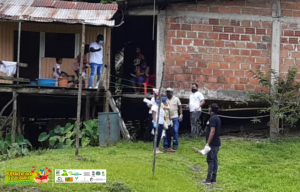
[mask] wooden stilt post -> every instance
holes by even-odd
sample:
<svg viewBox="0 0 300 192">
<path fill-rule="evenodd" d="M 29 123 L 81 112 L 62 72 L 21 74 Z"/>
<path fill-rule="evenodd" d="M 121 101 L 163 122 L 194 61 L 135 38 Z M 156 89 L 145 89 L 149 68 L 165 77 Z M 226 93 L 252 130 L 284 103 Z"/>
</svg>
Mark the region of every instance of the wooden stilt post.
<svg viewBox="0 0 300 192">
<path fill-rule="evenodd" d="M 85 121 L 89 120 L 90 118 L 90 96 L 87 96 L 86 98 L 86 102 L 85 117 Z"/>
<path fill-rule="evenodd" d="M 13 113 L 12 124 L 11 135 L 11 139 L 12 143 L 15 142 L 16 131 L 17 127 L 17 96 L 16 89 L 15 91 L 14 89 L 12 98 L 15 98 L 13 102 Z M 21 23 L 19 20 L 18 27 L 18 40 L 17 57 L 17 63 L 20 63 L 20 52 L 21 34 Z M 17 78 L 19 78 L 19 68 L 17 65 Z M 19 84 L 19 82 L 16 83 Z"/>
<path fill-rule="evenodd" d="M 85 37 L 85 24 L 83 24 L 82 27 L 81 47 L 81 57 L 80 62 L 79 79 L 78 97 L 77 109 L 77 113 L 76 128 L 76 148 L 75 155 L 78 156 L 79 154 L 79 143 L 80 125 L 80 121 L 81 107 L 81 103 L 82 85 L 82 80 L 83 62 L 84 53 Z"/>
</svg>

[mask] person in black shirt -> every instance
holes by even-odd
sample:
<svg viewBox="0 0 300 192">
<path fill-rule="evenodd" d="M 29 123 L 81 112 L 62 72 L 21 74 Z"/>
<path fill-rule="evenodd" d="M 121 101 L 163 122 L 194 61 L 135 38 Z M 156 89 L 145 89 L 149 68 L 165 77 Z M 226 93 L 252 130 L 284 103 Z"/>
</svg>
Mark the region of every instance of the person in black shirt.
<svg viewBox="0 0 300 192">
<path fill-rule="evenodd" d="M 211 115 L 207 125 L 206 136 L 206 144 L 207 146 L 208 144 L 211 149 L 207 154 L 208 172 L 206 179 L 201 182 L 203 184 L 207 184 L 216 183 L 216 180 L 218 168 L 218 157 L 219 147 L 221 146 L 220 135 L 221 121 L 217 114 L 218 112 L 218 106 L 215 102 L 209 106 L 209 111 Z"/>
</svg>

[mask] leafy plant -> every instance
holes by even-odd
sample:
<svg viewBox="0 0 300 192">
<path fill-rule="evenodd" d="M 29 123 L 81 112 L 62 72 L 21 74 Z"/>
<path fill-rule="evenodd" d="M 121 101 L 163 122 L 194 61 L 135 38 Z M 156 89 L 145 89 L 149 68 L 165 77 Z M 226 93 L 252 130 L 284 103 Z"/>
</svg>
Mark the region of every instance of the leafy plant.
<svg viewBox="0 0 300 192">
<path fill-rule="evenodd" d="M 99 136 L 98 125 L 98 121 L 96 120 L 90 120 L 83 123 L 85 128 L 81 130 L 81 139 L 82 137 L 81 143 L 83 147 L 88 146 L 98 146 L 99 144 Z"/>
<path fill-rule="evenodd" d="M 248 91 L 247 94 L 251 101 L 252 100 L 262 102 L 267 104 L 267 106 L 259 111 L 262 113 L 270 113 L 272 122 L 270 122 L 270 136 L 272 137 L 277 135 L 282 132 L 287 127 L 293 127 L 298 121 L 300 117 L 300 94 L 299 96 L 300 83 L 296 82 L 295 78 L 298 72 L 296 68 L 291 68 L 285 77 L 282 77 L 272 70 L 265 74 L 259 70 L 253 71 L 249 71 L 249 74 L 256 79 L 258 79 L 260 84 L 264 89 L 261 91 Z M 246 101 L 241 103 L 247 103 Z"/>
</svg>

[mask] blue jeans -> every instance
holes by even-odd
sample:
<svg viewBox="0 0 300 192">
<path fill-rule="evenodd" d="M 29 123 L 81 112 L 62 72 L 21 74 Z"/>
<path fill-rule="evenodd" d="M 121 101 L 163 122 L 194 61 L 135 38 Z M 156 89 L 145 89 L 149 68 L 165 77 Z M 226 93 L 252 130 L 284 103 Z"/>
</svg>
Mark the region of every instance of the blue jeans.
<svg viewBox="0 0 300 192">
<path fill-rule="evenodd" d="M 177 118 L 173 118 L 172 120 L 173 124 L 172 131 L 173 131 L 172 136 L 173 134 L 173 148 L 176 149 L 178 148 L 179 142 L 178 144 L 179 136 L 179 132 L 178 134 L 179 128 L 179 119 Z M 171 143 L 169 143 L 167 138 L 165 135 L 164 140 L 164 148 L 169 148 L 171 147 Z"/>
<path fill-rule="evenodd" d="M 92 87 L 95 75 L 96 71 L 97 73 L 97 81 L 96 86 L 100 85 L 99 84 L 101 72 L 103 65 L 104 64 L 101 64 L 91 63 L 91 75 L 89 79 L 89 83 L 88 87 Z"/>
<path fill-rule="evenodd" d="M 160 143 L 161 138 L 164 127 L 163 124 L 159 124 L 158 129 L 157 140 L 156 144 L 156 148 L 158 148 Z M 154 128 L 154 131 L 157 131 L 155 129 L 157 128 Z"/>
</svg>

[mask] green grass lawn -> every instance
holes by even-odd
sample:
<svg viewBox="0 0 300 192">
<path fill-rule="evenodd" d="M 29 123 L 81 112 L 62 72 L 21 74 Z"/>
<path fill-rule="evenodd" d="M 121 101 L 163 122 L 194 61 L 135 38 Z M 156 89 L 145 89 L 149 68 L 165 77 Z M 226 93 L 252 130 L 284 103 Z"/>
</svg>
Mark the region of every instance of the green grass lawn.
<svg viewBox="0 0 300 192">
<path fill-rule="evenodd" d="M 80 148 L 80 155 L 87 159 L 81 160 L 75 158 L 74 153 L 75 149 L 52 150 L 35 152 L 26 157 L 9 160 L 0 163 L 0 191 L 68 191 L 72 192 L 79 191 L 102 191 L 117 192 L 121 191 L 156 192 L 178 191 L 191 192 L 211 190 L 222 191 L 273 191 L 278 191 L 282 192 L 291 191 L 300 191 L 300 186 L 299 182 L 300 174 L 300 139 L 292 139 L 273 142 L 267 141 L 258 143 L 247 141 L 223 141 L 219 156 L 219 168 L 218 183 L 210 187 L 202 186 L 197 183 L 206 177 L 207 165 L 204 156 L 200 156 L 190 148 L 194 146 L 200 148 L 204 146 L 204 142 L 201 138 L 200 140 L 181 140 L 180 149 L 175 153 L 158 154 L 155 177 L 152 177 L 152 143 L 132 143 L 120 142 L 115 146 L 107 148 Z M 54 169 L 107 169 L 107 184 L 75 184 L 52 183 Z M 30 171 L 32 166 L 40 168 L 48 167 L 53 170 L 49 183 L 43 184 L 35 184 L 12 186 L 5 186 L 4 181 L 5 170 L 15 170 Z"/>
</svg>

